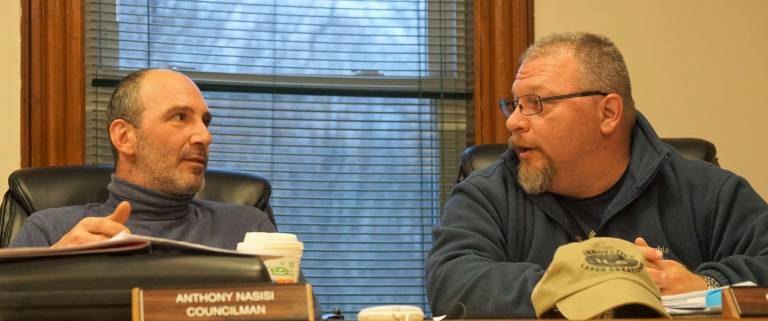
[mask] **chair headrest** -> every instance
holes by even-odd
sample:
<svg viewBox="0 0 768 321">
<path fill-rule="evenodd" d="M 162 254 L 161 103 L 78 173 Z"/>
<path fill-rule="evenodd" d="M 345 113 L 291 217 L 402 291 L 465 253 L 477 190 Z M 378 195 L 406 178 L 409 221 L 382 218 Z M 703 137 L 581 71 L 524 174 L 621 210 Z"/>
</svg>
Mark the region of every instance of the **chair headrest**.
<svg viewBox="0 0 768 321">
<path fill-rule="evenodd" d="M 492 163 L 499 159 L 501 154 L 509 148 L 506 144 L 484 144 L 467 147 L 460 157 L 460 164 L 459 175 L 457 179 L 457 183 L 461 181 L 469 175 L 472 171 L 482 169 L 489 166 Z"/>
<path fill-rule="evenodd" d="M 703 160 L 719 166 L 719 162 L 717 158 L 717 152 L 714 144 L 706 140 L 698 138 L 662 138 L 662 141 L 675 149 L 682 154 L 685 158 L 695 160 Z"/>
<path fill-rule="evenodd" d="M 9 190 L 20 205 L 29 213 L 49 208 L 72 205 L 93 203 L 105 201 L 108 197 L 107 185 L 110 181 L 110 176 L 113 171 L 112 166 L 92 165 L 83 166 L 67 166 L 24 168 L 13 172 L 9 177 Z"/>
<path fill-rule="evenodd" d="M 109 165 L 82 165 L 78 166 L 65 166 L 26 168 L 15 171 L 9 177 L 9 188 L 14 197 L 27 212 L 31 213 L 49 208 L 103 202 L 108 198 L 109 192 L 107 188 L 115 168 Z M 209 168 L 206 172 L 206 182 L 204 188 L 196 194 L 197 198 L 202 199 L 257 207 L 263 210 L 267 205 L 271 192 L 271 187 L 267 179 L 256 174 L 222 169 Z"/>
</svg>

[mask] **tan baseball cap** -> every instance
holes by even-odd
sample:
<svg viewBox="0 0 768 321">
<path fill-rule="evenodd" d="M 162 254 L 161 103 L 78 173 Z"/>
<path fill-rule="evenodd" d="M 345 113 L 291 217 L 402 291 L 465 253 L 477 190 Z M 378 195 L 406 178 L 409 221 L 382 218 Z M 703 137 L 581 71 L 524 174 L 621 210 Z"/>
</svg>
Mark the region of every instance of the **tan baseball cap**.
<svg viewBox="0 0 768 321">
<path fill-rule="evenodd" d="M 657 316 L 670 317 L 661 303 L 660 292 L 646 270 L 644 257 L 637 246 L 625 240 L 607 237 L 595 237 L 585 241 L 567 244 L 558 248 L 548 269 L 533 290 L 531 298 L 537 317 L 548 317 L 554 308 L 568 320 L 582 320 L 603 317 L 617 317 L 621 316 L 632 317 L 652 317 Z"/>
</svg>

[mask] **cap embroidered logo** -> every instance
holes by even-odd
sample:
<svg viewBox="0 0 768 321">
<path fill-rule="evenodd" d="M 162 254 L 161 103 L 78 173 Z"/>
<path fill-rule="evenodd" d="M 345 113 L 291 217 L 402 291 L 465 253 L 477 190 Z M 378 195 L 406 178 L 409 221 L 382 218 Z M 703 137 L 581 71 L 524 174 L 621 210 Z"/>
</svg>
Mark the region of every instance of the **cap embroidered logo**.
<svg viewBox="0 0 768 321">
<path fill-rule="evenodd" d="M 531 299 L 538 317 L 555 310 L 567 319 L 578 320 L 594 318 L 606 315 L 615 315 L 621 311 L 631 311 L 632 316 L 638 317 L 669 316 L 661 303 L 659 290 L 646 271 L 642 254 L 636 245 L 621 239 L 602 237 L 595 237 L 585 241 L 567 244 L 558 248 L 549 267 L 533 291 Z"/>
</svg>

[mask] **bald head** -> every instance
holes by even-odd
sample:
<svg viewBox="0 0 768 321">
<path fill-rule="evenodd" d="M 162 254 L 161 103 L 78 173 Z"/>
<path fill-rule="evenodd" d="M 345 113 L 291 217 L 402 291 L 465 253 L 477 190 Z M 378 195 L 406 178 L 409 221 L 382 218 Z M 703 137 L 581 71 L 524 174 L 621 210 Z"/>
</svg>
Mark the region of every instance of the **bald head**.
<svg viewBox="0 0 768 321">
<path fill-rule="evenodd" d="M 180 195 L 190 195 L 200 190 L 204 183 L 204 176 L 208 160 L 208 149 L 212 141 L 212 136 L 208 128 L 212 118 L 203 94 L 192 80 L 184 74 L 169 70 L 158 69 L 139 71 L 126 77 L 116 90 L 111 101 L 109 134 L 112 145 L 116 152 L 115 163 L 115 175 L 131 183 L 165 193 Z"/>
<path fill-rule="evenodd" d="M 141 123 L 143 107 L 141 100 L 141 91 L 143 82 L 147 76 L 152 74 L 161 75 L 176 75 L 183 77 L 192 82 L 186 75 L 172 70 L 148 68 L 135 71 L 123 78 L 117 85 L 110 98 L 107 111 L 107 118 L 106 122 L 107 132 L 110 137 L 111 142 L 111 134 L 109 128 L 114 121 L 118 119 L 122 119 L 137 128 L 141 127 Z M 115 163 L 117 163 L 119 155 L 112 142 L 111 146 Z"/>
</svg>

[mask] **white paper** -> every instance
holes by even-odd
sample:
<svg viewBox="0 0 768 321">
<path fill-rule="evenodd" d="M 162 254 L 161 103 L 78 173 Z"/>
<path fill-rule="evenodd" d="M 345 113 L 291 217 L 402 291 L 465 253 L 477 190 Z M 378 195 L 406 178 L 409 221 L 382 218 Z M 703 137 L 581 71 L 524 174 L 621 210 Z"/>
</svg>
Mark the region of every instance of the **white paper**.
<svg viewBox="0 0 768 321">
<path fill-rule="evenodd" d="M 231 250 L 207 246 L 194 243 L 127 233 L 123 232 L 116 235 L 106 241 L 88 244 L 58 248 L 44 247 L 34 247 L 6 248 L 0 249 L 0 261 L 12 259 L 54 256 L 61 256 L 81 254 L 115 252 L 128 251 L 148 247 L 153 244 L 156 245 L 164 245 L 177 248 L 186 249 L 190 249 L 214 253 L 244 256 L 254 256 L 256 255 Z"/>
<path fill-rule="evenodd" d="M 717 313 L 721 312 L 721 307 L 707 307 L 707 294 L 713 291 L 720 291 L 729 286 L 725 286 L 715 289 L 703 290 L 699 291 L 695 291 L 674 295 L 668 295 L 662 296 L 662 304 L 671 315 L 700 314 L 704 314 Z M 752 282 L 748 281 L 735 284 L 730 286 L 757 286 Z"/>
<path fill-rule="evenodd" d="M 246 253 L 220 248 L 212 247 L 190 242 L 173 240 L 169 239 L 126 233 L 122 232 L 114 236 L 108 241 L 121 242 L 144 242 L 159 245 L 169 245 L 173 247 L 191 249 L 199 250 L 209 252 L 229 254 L 234 254 L 244 256 L 253 256 Z"/>
</svg>

